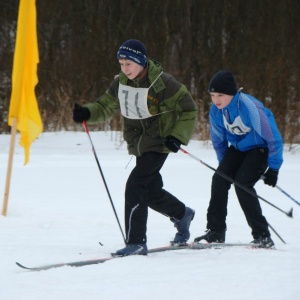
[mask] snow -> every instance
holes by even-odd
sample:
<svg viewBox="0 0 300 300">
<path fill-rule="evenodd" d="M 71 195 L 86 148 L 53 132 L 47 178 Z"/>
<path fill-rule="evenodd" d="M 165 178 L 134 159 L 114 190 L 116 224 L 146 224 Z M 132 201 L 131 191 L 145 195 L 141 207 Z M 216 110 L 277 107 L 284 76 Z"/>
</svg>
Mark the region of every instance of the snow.
<svg viewBox="0 0 300 300">
<path fill-rule="evenodd" d="M 0 216 L 0 300 L 51 300 L 138 299 L 222 299 L 241 300 L 256 299 L 289 300 L 300 299 L 299 277 L 300 273 L 300 207 L 280 191 L 261 182 L 255 186 L 259 195 L 287 212 L 294 207 L 294 218 L 290 218 L 261 200 L 263 212 L 269 222 L 287 244 L 284 244 L 273 231 L 272 236 L 278 250 L 256 250 L 244 248 L 230 248 L 207 250 L 184 250 L 151 254 L 147 256 L 136 256 L 111 260 L 103 264 L 80 267 L 65 267 L 37 272 L 20 269 L 15 263 L 17 261 L 27 266 L 36 266 L 54 263 L 108 257 L 110 253 L 124 246 L 123 238 L 114 214 L 87 136 L 85 132 L 60 132 L 56 133 L 44 133 L 32 144 L 29 163 L 23 167 L 24 153 L 16 140 L 7 216 Z M 207 206 L 209 201 L 212 170 L 181 152 L 169 156 L 162 170 L 165 188 L 174 194 L 186 204 L 196 210 L 195 218 L 191 225 L 191 240 L 205 232 Z M 128 154 L 125 143 L 121 144 L 118 133 L 90 132 L 108 187 L 123 229 L 124 188 L 127 178 L 135 163 Z M 228 210 L 226 241 L 247 243 L 253 239 L 233 189 L 231 189 Z M 284 151 L 284 163 L 280 172 L 278 185 L 299 202 L 300 153 Z M 148 248 L 167 245 L 177 232 L 168 218 L 149 210 L 148 227 Z M 192 141 L 185 149 L 214 168 L 218 165 L 210 142 Z M 3 187 L 2 196 L 5 188 L 10 135 L 0 135 L 0 179 Z"/>
</svg>

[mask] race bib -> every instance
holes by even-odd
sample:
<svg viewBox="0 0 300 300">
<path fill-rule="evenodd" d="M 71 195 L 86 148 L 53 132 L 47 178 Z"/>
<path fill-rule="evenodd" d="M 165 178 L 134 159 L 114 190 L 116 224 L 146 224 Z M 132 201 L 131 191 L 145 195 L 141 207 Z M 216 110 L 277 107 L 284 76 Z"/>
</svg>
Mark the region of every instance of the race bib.
<svg viewBox="0 0 300 300">
<path fill-rule="evenodd" d="M 124 85 L 120 83 L 119 86 L 118 97 L 120 102 L 121 112 L 124 117 L 131 119 L 144 119 L 152 117 L 148 109 L 147 101 L 147 97 L 149 88 L 136 88 Z"/>
<path fill-rule="evenodd" d="M 225 116 L 223 114 L 223 118 L 224 124 L 227 130 L 231 132 L 232 134 L 239 135 L 243 135 L 251 131 L 251 128 L 248 127 L 244 125 L 240 116 L 237 117 L 232 124 L 229 124 L 227 121 Z"/>
</svg>

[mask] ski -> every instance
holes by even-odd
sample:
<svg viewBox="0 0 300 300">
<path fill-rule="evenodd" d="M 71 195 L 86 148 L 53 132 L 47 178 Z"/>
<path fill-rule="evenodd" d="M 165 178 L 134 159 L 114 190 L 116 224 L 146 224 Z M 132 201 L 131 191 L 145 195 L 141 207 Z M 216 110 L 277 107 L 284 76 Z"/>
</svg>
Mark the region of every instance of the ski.
<svg viewBox="0 0 300 300">
<path fill-rule="evenodd" d="M 113 259 L 113 257 L 109 257 L 107 258 L 103 258 L 86 260 L 76 261 L 72 262 L 60 263 L 46 265 L 35 267 L 27 267 L 18 262 L 16 262 L 17 265 L 22 268 L 27 270 L 36 271 L 48 270 L 49 269 L 67 266 L 74 267 L 79 267 L 88 265 L 97 264 L 103 263 L 109 260 Z"/>
<path fill-rule="evenodd" d="M 189 245 L 191 249 L 216 249 L 228 247 L 244 247 L 253 248 L 257 248 L 259 247 L 252 243 L 199 243 L 195 242 Z"/>
<path fill-rule="evenodd" d="M 148 249 L 148 254 L 161 252 L 170 251 L 179 250 L 188 249 L 192 249 L 191 246 L 191 244 L 186 244 L 184 245 L 172 245 L 166 246 L 155 248 Z M 121 257 L 123 256 L 119 256 L 115 253 L 111 253 L 111 254 L 113 258 Z"/>
<path fill-rule="evenodd" d="M 171 245 L 167 246 L 148 249 L 148 254 L 170 251 L 189 249 L 195 250 L 208 249 L 220 249 L 226 247 L 239 247 L 258 248 L 254 244 L 248 243 L 192 243 L 191 244 L 181 245 Z M 34 267 L 28 267 L 16 261 L 17 266 L 24 269 L 34 271 L 39 271 L 62 267 L 66 266 L 75 267 L 79 267 L 89 265 L 104 263 L 107 261 L 117 258 L 122 258 L 118 256 L 116 256 L 113 252 L 111 257 L 104 258 L 100 258 L 85 260 L 71 262 L 51 264 Z"/>
<path fill-rule="evenodd" d="M 95 259 L 84 260 L 71 262 L 52 264 L 35 267 L 28 267 L 18 262 L 16 262 L 17 266 L 24 269 L 34 271 L 39 271 L 62 267 L 66 266 L 75 267 L 79 267 L 88 265 L 104 263 L 105 262 L 116 258 L 120 258 L 120 256 L 116 256 L 113 252 L 111 255 L 113 255 L 111 257 Z M 188 249 L 189 245 L 177 246 L 173 246 L 172 245 L 168 246 L 150 249 L 148 250 L 148 254 L 150 253 L 154 253 L 166 251 L 177 250 Z"/>
<path fill-rule="evenodd" d="M 259 248 L 253 244 L 249 243 L 200 243 L 194 242 L 189 244 L 183 245 L 175 245 L 177 244 L 167 246 L 149 249 L 148 250 L 148 254 L 161 252 L 188 249 L 196 250 L 207 249 L 217 249 L 227 247 L 238 247 L 238 246 L 242 247 Z M 114 258 L 121 257 L 114 253 L 111 253 L 112 257 Z"/>
</svg>

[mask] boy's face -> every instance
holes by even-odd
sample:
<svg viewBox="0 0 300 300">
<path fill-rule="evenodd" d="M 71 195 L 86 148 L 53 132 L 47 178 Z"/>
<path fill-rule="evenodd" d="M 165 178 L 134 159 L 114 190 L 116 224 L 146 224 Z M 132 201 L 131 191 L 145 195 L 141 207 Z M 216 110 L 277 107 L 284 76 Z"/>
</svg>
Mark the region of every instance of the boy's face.
<svg viewBox="0 0 300 300">
<path fill-rule="evenodd" d="M 218 109 L 222 109 L 228 105 L 231 101 L 233 97 L 232 95 L 228 95 L 220 93 L 212 92 L 210 94 L 212 101 L 217 107 Z"/>
<path fill-rule="evenodd" d="M 121 71 L 131 80 L 135 79 L 144 69 L 142 66 L 130 60 L 124 59 L 119 59 L 119 63 L 121 68 Z"/>
</svg>

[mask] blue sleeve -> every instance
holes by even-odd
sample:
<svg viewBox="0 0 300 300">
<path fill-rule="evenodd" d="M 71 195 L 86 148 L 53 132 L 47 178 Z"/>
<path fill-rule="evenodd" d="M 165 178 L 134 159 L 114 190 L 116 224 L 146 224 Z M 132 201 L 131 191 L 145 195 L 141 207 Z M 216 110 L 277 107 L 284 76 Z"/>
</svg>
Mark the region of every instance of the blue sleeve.
<svg viewBox="0 0 300 300">
<path fill-rule="evenodd" d="M 277 170 L 280 168 L 283 162 L 283 143 L 281 135 L 277 127 L 275 119 L 272 113 L 269 109 L 265 108 L 262 103 L 253 97 L 249 97 L 254 101 L 243 101 L 247 108 L 248 112 L 248 117 L 254 130 L 264 141 L 267 145 L 269 151 L 268 162 L 270 168 Z M 247 97 L 246 94 L 242 96 Z"/>
<path fill-rule="evenodd" d="M 218 119 L 218 116 L 219 110 L 212 107 L 210 111 L 210 133 L 212 142 L 214 149 L 216 152 L 219 163 L 221 162 L 224 157 L 226 151 L 228 147 L 228 142 L 226 136 L 226 131 L 224 126 L 222 125 L 224 124 L 220 122 L 220 115 Z"/>
<path fill-rule="evenodd" d="M 266 114 L 269 126 L 269 130 L 263 130 L 262 134 L 262 138 L 267 141 L 269 151 L 269 155 L 268 159 L 269 167 L 276 170 L 279 170 L 283 162 L 283 142 L 282 137 L 277 127 L 275 119 L 272 112 L 269 110 L 265 108 L 266 112 Z"/>
</svg>

